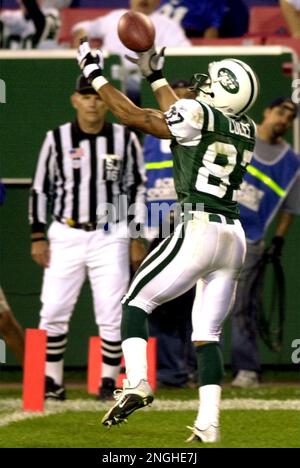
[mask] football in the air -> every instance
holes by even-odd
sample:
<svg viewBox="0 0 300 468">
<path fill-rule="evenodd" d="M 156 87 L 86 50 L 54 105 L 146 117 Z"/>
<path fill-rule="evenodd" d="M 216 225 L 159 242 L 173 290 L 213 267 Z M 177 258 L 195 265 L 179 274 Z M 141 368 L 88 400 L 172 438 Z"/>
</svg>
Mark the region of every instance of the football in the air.
<svg viewBox="0 0 300 468">
<path fill-rule="evenodd" d="M 121 41 L 127 48 L 133 51 L 138 52 L 143 52 L 151 48 L 154 42 L 155 36 L 155 31 L 154 26 L 150 18 L 142 13 L 132 11 L 128 11 L 121 17 L 118 23 L 118 34 Z"/>
</svg>

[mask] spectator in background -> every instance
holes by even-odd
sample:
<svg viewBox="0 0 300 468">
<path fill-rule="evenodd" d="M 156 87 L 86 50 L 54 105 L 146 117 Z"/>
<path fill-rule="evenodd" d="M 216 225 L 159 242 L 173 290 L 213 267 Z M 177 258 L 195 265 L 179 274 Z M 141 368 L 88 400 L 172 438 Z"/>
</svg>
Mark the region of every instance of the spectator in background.
<svg viewBox="0 0 300 468">
<path fill-rule="evenodd" d="M 9 49 L 29 49 L 36 48 L 43 49 L 58 48 L 58 37 L 60 25 L 59 13 L 57 9 L 40 7 L 38 0 L 19 0 L 20 10 L 4 10 L 0 15 L 0 48 Z"/>
<path fill-rule="evenodd" d="M 159 382 L 165 385 L 185 387 L 196 368 L 196 356 L 191 341 L 192 326 L 191 321 L 191 314 L 195 292 L 195 287 L 181 296 L 158 307 L 149 317 L 150 335 L 156 337 L 158 346 L 157 361 L 157 377 Z M 176 203 L 177 197 L 175 190 L 173 176 L 173 158 L 170 149 L 171 140 L 159 139 L 151 135 L 146 135 L 144 142 L 144 155 L 147 179 L 146 186 L 147 193 L 148 221 L 147 237 L 153 240 L 149 250 L 153 250 L 163 239 L 163 225 L 167 225 L 168 232 L 173 231 L 174 227 L 174 212 L 167 209 Z M 195 94 L 189 90 L 189 82 L 185 80 L 177 80 L 170 84 L 179 98 L 194 98 Z"/>
<path fill-rule="evenodd" d="M 168 17 L 178 22 L 183 28 L 188 37 L 194 37 L 215 38 L 219 36 L 219 31 L 226 8 L 226 0 L 163 0 L 163 4 L 159 11 Z"/>
<path fill-rule="evenodd" d="M 262 257 L 265 247 L 264 240 L 267 229 L 275 215 L 279 214 L 275 235 L 271 246 L 268 250 L 269 255 L 280 256 L 285 236 L 295 214 L 300 214 L 300 158 L 294 152 L 283 138 L 285 134 L 292 126 L 297 114 L 297 107 L 290 98 L 278 97 L 265 109 L 262 123 L 258 126 L 254 155 L 245 175 L 238 197 L 240 209 L 240 217 L 247 239 L 247 253 L 238 284 L 235 304 L 232 311 L 232 365 L 235 378 L 231 385 L 238 387 L 256 387 L 259 383 L 260 363 L 258 345 L 258 326 L 257 319 L 259 311 L 256 299 L 259 293 L 253 294 L 252 284 L 256 276 L 258 264 Z"/>
<path fill-rule="evenodd" d="M 135 102 L 139 101 L 140 86 L 141 76 L 137 66 L 133 64 L 124 58 L 126 54 L 132 55 L 132 51 L 128 50 L 121 42 L 117 33 L 117 25 L 120 18 L 127 10 L 123 9 L 118 9 L 103 16 L 99 17 L 92 21 L 86 21 L 78 23 L 73 27 L 74 47 L 78 46 L 81 38 L 86 36 L 90 39 L 99 38 L 103 40 L 103 48 L 108 50 L 109 52 L 119 54 L 124 60 L 124 65 L 127 71 L 127 76 L 125 80 L 127 93 Z M 185 47 L 191 45 L 186 37 L 182 28 L 173 20 L 160 15 L 156 10 L 160 4 L 160 0 L 130 0 L 129 5 L 131 10 L 143 13 L 150 16 L 155 28 L 156 34 L 155 42 L 157 47 L 167 46 L 172 47 Z"/>
<path fill-rule="evenodd" d="M 74 1 L 70 0 L 38 0 L 39 3 L 41 7 L 46 8 L 53 8 L 62 9 L 71 6 L 73 7 Z M 9 9 L 13 9 L 17 8 L 20 4 L 20 0 L 2 0 L 1 3 L 2 8 Z M 80 6 L 85 6 L 86 0 L 83 0 L 84 5 Z"/>
<path fill-rule="evenodd" d="M 223 17 L 221 26 L 219 32 L 220 37 L 240 37 L 247 33 L 249 25 L 249 9 L 244 0 L 226 0 L 226 4 L 225 13 Z"/>
<path fill-rule="evenodd" d="M 300 0 L 280 0 L 280 3 L 281 9 L 287 23 L 290 34 L 294 37 L 300 37 Z"/>
<path fill-rule="evenodd" d="M 72 0 L 40 0 L 41 4 L 43 8 L 55 8 L 59 10 L 63 9 L 64 8 L 70 7 L 72 3 Z"/>
<path fill-rule="evenodd" d="M 247 32 L 249 18 L 248 9 L 243 0 L 202 0 L 200 3 L 199 0 L 163 0 L 163 4 L 159 11 L 163 14 L 177 21 L 184 29 L 188 37 L 201 37 L 206 38 L 229 37 L 237 37 L 241 36 Z"/>
<path fill-rule="evenodd" d="M 23 364 L 24 354 L 24 337 L 23 332 L 20 326 L 16 320 L 7 301 L 3 292 L 2 288 L 0 286 L 0 335 L 4 340 L 6 344 L 11 350 L 21 365 Z M 0 181 L 0 206 L 4 204 L 5 198 L 5 188 L 4 184 Z"/>
</svg>

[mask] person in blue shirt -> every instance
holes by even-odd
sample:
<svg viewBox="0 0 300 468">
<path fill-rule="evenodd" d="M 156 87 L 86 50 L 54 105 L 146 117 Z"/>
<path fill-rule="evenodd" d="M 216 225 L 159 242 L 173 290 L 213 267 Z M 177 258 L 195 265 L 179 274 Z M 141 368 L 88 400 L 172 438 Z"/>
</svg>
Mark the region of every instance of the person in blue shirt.
<svg viewBox="0 0 300 468">
<path fill-rule="evenodd" d="M 222 23 L 219 30 L 219 36 L 229 38 L 236 37 L 240 37 L 247 33 L 249 28 L 249 8 L 245 0 L 226 0 L 226 4 L 225 13 L 222 19 Z"/>
<path fill-rule="evenodd" d="M 291 148 L 283 137 L 292 126 L 297 114 L 297 107 L 291 99 L 286 97 L 278 97 L 265 109 L 262 123 L 257 127 L 257 136 L 254 154 L 251 163 L 248 167 L 238 198 L 240 206 L 240 219 L 246 234 L 247 242 L 247 253 L 238 284 L 236 299 L 232 312 L 232 367 L 235 378 L 231 384 L 236 387 L 255 387 L 259 385 L 260 363 L 258 345 L 257 305 L 250 287 L 256 275 L 257 267 L 265 248 L 264 239 L 269 225 L 277 213 L 279 215 L 275 234 L 269 250 L 271 255 L 280 256 L 284 242 L 284 238 L 295 215 L 300 213 L 300 158 Z"/>
<path fill-rule="evenodd" d="M 181 296 L 158 307 L 150 317 L 149 323 L 151 336 L 157 337 L 157 376 L 159 383 L 167 386 L 182 387 L 193 383 L 193 377 L 196 367 L 196 358 L 194 349 L 191 342 L 192 327 L 191 322 L 191 313 L 195 292 L 193 288 Z M 164 228 L 172 230 L 174 223 L 172 205 L 176 203 L 177 198 L 174 186 L 173 173 L 173 160 L 170 148 L 170 140 L 159 139 L 151 135 L 146 135 L 143 147 L 147 178 L 146 187 L 146 200 L 148 212 L 148 224 L 145 230 L 151 245 L 151 251 L 161 242 Z M 194 94 L 189 89 L 190 82 L 181 79 L 171 82 L 172 87 L 179 98 L 193 98 Z"/>
<path fill-rule="evenodd" d="M 188 37 L 199 37 L 201 36 L 209 38 L 218 37 L 219 33 L 218 32 L 222 22 L 222 20 L 226 10 L 226 0 L 164 0 L 159 11 L 163 14 L 177 21 L 184 29 Z"/>
<path fill-rule="evenodd" d="M 248 31 L 249 17 L 249 12 L 248 7 L 244 0 L 163 0 L 162 4 L 159 11 L 163 14 L 177 21 L 184 28 L 187 37 L 202 37 L 206 38 L 229 37 L 238 37 L 242 36 Z"/>
<path fill-rule="evenodd" d="M 23 364 L 24 354 L 24 335 L 20 325 L 15 318 L 0 285 L 0 336 L 4 339 L 5 343 L 11 350 L 14 354 L 20 364 Z M 0 206 L 4 205 L 5 197 L 5 186 L 0 179 Z"/>
</svg>

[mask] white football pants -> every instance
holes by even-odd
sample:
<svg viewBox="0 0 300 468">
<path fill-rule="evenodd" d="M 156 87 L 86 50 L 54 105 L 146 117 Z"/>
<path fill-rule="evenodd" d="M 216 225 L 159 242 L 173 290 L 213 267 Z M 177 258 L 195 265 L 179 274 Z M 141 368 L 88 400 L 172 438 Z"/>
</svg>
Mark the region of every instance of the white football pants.
<svg viewBox="0 0 300 468">
<path fill-rule="evenodd" d="M 115 233 L 107 233 L 102 230 L 97 230 L 89 232 L 73 228 L 55 221 L 51 225 L 48 232 L 48 237 L 50 244 L 50 266 L 44 272 L 41 300 L 43 304 L 40 314 L 41 319 L 39 327 L 47 331 L 49 336 L 55 336 L 67 333 L 71 316 L 82 286 L 87 274 L 89 279 L 93 296 L 94 310 L 96 322 L 99 328 L 99 333 L 101 337 L 109 341 L 120 341 L 120 326 L 122 309 L 121 300 L 128 287 L 129 277 L 129 239 L 122 238 Z"/>
<path fill-rule="evenodd" d="M 138 307 L 149 313 L 158 306 L 184 293 L 197 283 L 197 296 L 194 304 L 192 317 L 193 325 L 192 341 L 219 341 L 223 322 L 231 307 L 234 299 L 238 276 L 244 260 L 246 248 L 246 243 L 243 229 L 239 221 L 235 219 L 234 224 L 227 224 L 224 216 L 220 216 L 222 223 L 209 221 L 209 213 L 199 212 L 193 212 L 193 219 L 185 223 L 181 223 L 176 229 L 173 236 L 167 238 L 144 260 L 132 282 L 128 292 L 122 302 L 132 306 Z"/>
</svg>

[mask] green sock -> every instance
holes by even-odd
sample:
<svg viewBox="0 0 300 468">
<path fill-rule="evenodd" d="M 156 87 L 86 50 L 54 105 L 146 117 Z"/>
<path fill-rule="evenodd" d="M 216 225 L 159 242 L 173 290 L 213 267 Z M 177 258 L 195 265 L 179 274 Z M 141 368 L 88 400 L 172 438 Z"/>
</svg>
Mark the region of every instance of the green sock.
<svg viewBox="0 0 300 468">
<path fill-rule="evenodd" d="M 137 307 L 125 304 L 123 307 L 123 311 L 121 325 L 121 337 L 122 341 L 134 337 L 138 337 L 148 341 L 149 334 L 148 323 L 148 314 L 141 309 Z"/>
<path fill-rule="evenodd" d="M 197 358 L 198 372 L 199 386 L 212 385 L 221 385 L 224 375 L 224 371 L 223 358 L 219 343 L 215 342 L 211 342 L 204 345 L 196 347 L 196 354 Z"/>
</svg>

